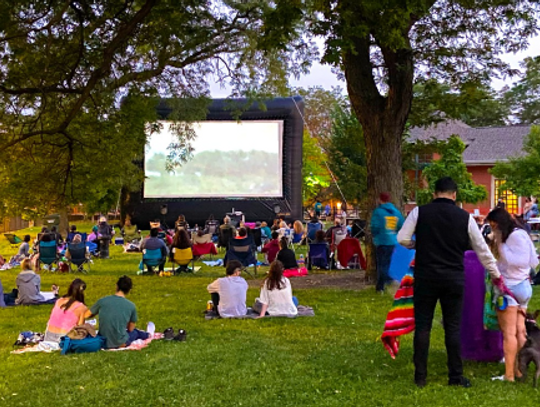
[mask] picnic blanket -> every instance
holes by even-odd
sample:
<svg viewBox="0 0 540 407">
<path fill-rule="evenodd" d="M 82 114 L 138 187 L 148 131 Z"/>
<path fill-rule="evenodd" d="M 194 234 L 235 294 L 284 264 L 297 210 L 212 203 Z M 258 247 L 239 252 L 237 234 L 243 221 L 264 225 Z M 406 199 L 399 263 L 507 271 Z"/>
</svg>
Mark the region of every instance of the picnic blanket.
<svg viewBox="0 0 540 407">
<path fill-rule="evenodd" d="M 304 267 L 301 268 L 284 270 L 283 275 L 283 276 L 288 278 L 295 277 L 300 277 L 308 275 L 308 270 Z"/>
<path fill-rule="evenodd" d="M 399 351 L 399 336 L 412 332 L 415 328 L 414 309 L 414 278 L 412 272 L 408 272 L 401 281 L 400 286 L 395 295 L 392 307 L 388 313 L 381 338 L 385 348 L 394 360 Z"/>
<path fill-rule="evenodd" d="M 295 315 L 267 315 L 262 318 L 285 318 L 308 317 L 313 317 L 315 316 L 313 308 L 308 306 L 298 305 L 297 309 L 299 314 Z M 250 307 L 247 307 L 247 314 L 243 316 L 224 318 L 222 319 L 255 319 L 261 315 Z M 221 317 L 214 312 L 209 312 L 204 315 L 206 320 L 220 319 Z"/>
</svg>

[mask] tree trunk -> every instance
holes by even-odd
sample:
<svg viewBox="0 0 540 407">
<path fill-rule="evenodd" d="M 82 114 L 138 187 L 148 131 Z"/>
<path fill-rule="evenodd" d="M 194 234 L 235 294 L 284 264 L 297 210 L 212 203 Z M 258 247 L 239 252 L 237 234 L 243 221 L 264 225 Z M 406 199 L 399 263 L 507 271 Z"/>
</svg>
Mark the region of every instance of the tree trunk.
<svg viewBox="0 0 540 407">
<path fill-rule="evenodd" d="M 381 95 L 373 74 L 369 37 L 356 39 L 354 52 L 349 50 L 344 56 L 343 63 L 349 96 L 353 110 L 362 126 L 366 145 L 367 165 L 367 184 L 368 194 L 367 198 L 368 224 L 373 210 L 377 204 L 377 197 L 382 192 L 388 192 L 398 208 L 402 208 L 403 192 L 402 155 L 402 137 L 412 100 L 413 78 L 413 62 L 411 49 L 402 49 L 394 50 L 380 47 L 388 73 L 387 78 L 388 91 L 385 96 Z M 376 274 L 376 266 L 371 234 L 367 234 L 367 255 L 368 267 L 365 278 L 372 279 Z"/>
<path fill-rule="evenodd" d="M 61 234 L 66 236 L 69 231 L 69 227 L 68 210 L 66 207 L 61 207 L 58 212 L 60 216 L 60 222 L 58 230 Z"/>
</svg>

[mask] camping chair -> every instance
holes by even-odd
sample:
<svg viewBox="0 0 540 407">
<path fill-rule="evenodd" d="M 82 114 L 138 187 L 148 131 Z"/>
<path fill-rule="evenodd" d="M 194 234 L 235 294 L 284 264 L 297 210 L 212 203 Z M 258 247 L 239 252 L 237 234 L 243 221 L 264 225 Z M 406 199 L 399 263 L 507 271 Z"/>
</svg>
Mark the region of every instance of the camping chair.
<svg viewBox="0 0 540 407">
<path fill-rule="evenodd" d="M 328 257 L 329 251 L 327 243 L 311 243 L 308 248 L 307 259 L 307 266 L 308 270 L 311 270 L 313 266 L 325 269 L 328 269 Z"/>
<path fill-rule="evenodd" d="M 353 238 L 362 239 L 366 238 L 366 234 L 367 222 L 364 220 L 358 219 L 353 222 L 351 234 Z"/>
<path fill-rule="evenodd" d="M 165 259 L 160 248 L 156 249 L 144 249 L 142 258 L 143 266 L 145 265 L 152 268 L 158 267 L 166 261 L 166 257 Z M 144 268 L 143 271 L 144 273 Z"/>
<path fill-rule="evenodd" d="M 322 224 L 320 223 L 314 223 L 308 222 L 306 225 L 306 230 L 307 242 L 309 243 L 315 240 L 315 235 L 318 230 L 322 230 Z"/>
<path fill-rule="evenodd" d="M 54 271 L 51 266 L 55 263 L 58 263 L 59 258 L 56 241 L 52 240 L 53 241 L 39 241 L 39 264 L 43 263 L 44 265 L 48 266 L 47 271 Z"/>
<path fill-rule="evenodd" d="M 254 243 L 257 248 L 261 247 L 263 244 L 263 242 L 261 228 L 253 228 L 255 229 L 251 229 L 251 234 L 253 238 Z"/>
<path fill-rule="evenodd" d="M 303 233 L 298 233 L 298 234 L 293 232 L 292 237 L 292 247 L 293 251 L 296 251 L 302 243 L 304 235 Z"/>
<path fill-rule="evenodd" d="M 4 235 L 9 242 L 11 247 L 13 248 L 17 248 L 23 241 L 23 240 L 14 234 L 5 233 Z"/>
<path fill-rule="evenodd" d="M 207 233 L 213 236 L 218 234 L 219 226 L 219 221 L 215 220 L 207 220 L 205 223 L 205 227 L 206 233 Z"/>
<path fill-rule="evenodd" d="M 337 257 L 339 262 L 343 267 L 347 267 L 355 269 L 366 269 L 366 261 L 364 256 L 362 250 L 359 240 L 351 237 L 345 237 L 337 246 Z"/>
<path fill-rule="evenodd" d="M 191 247 L 185 249 L 173 248 L 172 251 L 173 256 L 171 258 L 172 267 L 171 271 L 176 273 L 180 267 L 185 267 L 187 272 L 189 270 L 189 266 L 191 262 L 191 272 L 195 272 L 194 260 L 193 251 Z M 173 267 L 176 263 L 179 267 L 177 268 Z"/>
<path fill-rule="evenodd" d="M 229 260 L 238 260 L 244 267 L 244 271 L 246 271 L 252 278 L 253 276 L 247 269 L 250 265 L 254 265 L 254 276 L 258 276 L 257 275 L 257 259 L 255 255 L 255 248 L 254 243 L 252 237 L 249 236 L 243 239 L 231 239 L 229 242 L 229 249 L 226 254 L 224 260 L 225 267 Z"/>
<path fill-rule="evenodd" d="M 221 248 L 227 248 L 229 247 L 229 243 L 232 239 L 234 235 L 234 230 L 231 228 L 220 228 L 219 230 L 219 234 L 218 247 Z"/>
<path fill-rule="evenodd" d="M 68 264 L 71 272 L 80 272 L 86 274 L 90 271 L 90 262 L 87 256 L 87 248 L 84 242 L 76 244 L 68 243 L 67 248 L 69 251 L 70 259 L 68 259 Z"/>
<path fill-rule="evenodd" d="M 200 257 L 206 255 L 210 255 L 211 260 L 213 255 L 217 255 L 217 251 L 213 242 L 212 241 L 212 234 L 206 234 L 202 236 L 195 235 L 192 240 L 194 244 L 193 243 L 192 251 L 194 257 Z"/>
</svg>

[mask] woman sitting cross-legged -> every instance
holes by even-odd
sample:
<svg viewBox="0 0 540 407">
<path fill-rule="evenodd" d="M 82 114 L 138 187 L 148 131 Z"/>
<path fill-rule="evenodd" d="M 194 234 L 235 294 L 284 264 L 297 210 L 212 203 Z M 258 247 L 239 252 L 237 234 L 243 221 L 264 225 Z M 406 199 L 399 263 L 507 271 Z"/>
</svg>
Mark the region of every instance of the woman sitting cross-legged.
<svg viewBox="0 0 540 407">
<path fill-rule="evenodd" d="M 57 300 L 50 316 L 45 334 L 44 341 L 60 343 L 60 338 L 64 336 L 73 328 L 78 325 L 82 325 L 86 319 L 84 317 L 87 310 L 85 303 L 84 292 L 86 288 L 85 282 L 77 277 L 69 286 L 67 294 L 61 298 Z"/>
<path fill-rule="evenodd" d="M 259 314 L 259 318 L 268 315 L 272 316 L 281 315 L 293 316 L 298 314 L 297 308 L 298 302 L 292 294 L 292 289 L 289 279 L 283 276 L 284 266 L 280 261 L 276 260 L 270 266 L 268 274 L 261 287 L 260 297 L 256 299 L 253 308 Z"/>
</svg>

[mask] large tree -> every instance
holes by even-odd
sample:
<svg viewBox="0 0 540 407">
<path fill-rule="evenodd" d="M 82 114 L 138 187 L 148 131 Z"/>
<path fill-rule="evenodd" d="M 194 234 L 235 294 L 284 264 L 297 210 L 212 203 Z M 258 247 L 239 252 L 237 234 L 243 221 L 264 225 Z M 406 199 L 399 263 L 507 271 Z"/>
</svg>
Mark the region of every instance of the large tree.
<svg viewBox="0 0 540 407">
<path fill-rule="evenodd" d="M 540 56 L 526 58 L 521 65 L 524 70 L 519 81 L 511 87 L 505 95 L 506 101 L 511 107 L 516 122 L 527 124 L 540 124 Z"/>
<path fill-rule="evenodd" d="M 285 92 L 288 75 L 305 69 L 310 58 L 310 44 L 300 41 L 293 24 L 298 23 L 299 10 L 284 3 L 277 4 L 263 1 L 205 0 L 95 0 L 91 1 L 63 0 L 0 0 L 0 150 L 5 158 L 0 170 L 0 178 L 4 181 L 2 195 L 7 204 L 0 209 L 14 212 L 28 206 L 41 212 L 80 202 L 88 203 L 93 208 L 106 209 L 116 200 L 121 186 L 132 183 L 140 174 L 133 162 L 140 154 L 145 141 L 144 123 L 155 120 L 154 108 L 158 97 L 176 97 L 176 120 L 195 120 L 205 117 L 209 93 L 207 81 L 216 79 L 230 84 L 233 95 L 251 96 Z M 171 154 L 173 161 L 182 155 Z"/>
<path fill-rule="evenodd" d="M 368 195 L 373 206 L 379 191 L 389 191 L 396 200 L 404 194 L 401 172 L 401 140 L 411 107 L 414 77 L 437 78 L 450 83 L 486 80 L 496 75 L 514 73 L 500 58 L 501 53 L 521 50 L 527 46 L 527 38 L 537 32 L 538 3 L 534 1 L 500 0 L 391 0 L 385 1 L 359 0 L 312 0 L 310 4 L 310 27 L 313 33 L 326 39 L 323 61 L 342 69 L 347 83 L 347 88 L 352 106 L 362 126 L 366 143 L 368 178 Z"/>
</svg>

